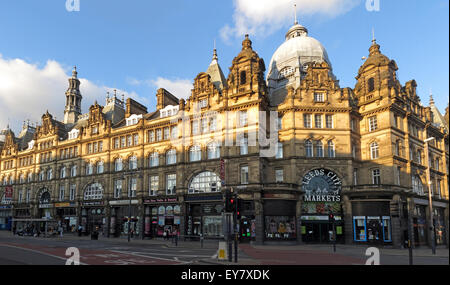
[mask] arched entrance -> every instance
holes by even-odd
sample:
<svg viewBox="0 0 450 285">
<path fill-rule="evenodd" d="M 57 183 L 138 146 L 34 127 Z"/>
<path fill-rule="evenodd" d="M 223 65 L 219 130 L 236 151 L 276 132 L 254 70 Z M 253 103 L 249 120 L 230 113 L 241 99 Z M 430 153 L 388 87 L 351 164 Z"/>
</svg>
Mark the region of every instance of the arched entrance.
<svg viewBox="0 0 450 285">
<path fill-rule="evenodd" d="M 303 242 L 316 243 L 327 243 L 332 242 L 333 232 L 336 233 L 337 242 L 344 242 L 344 223 L 343 219 L 340 193 L 342 188 L 342 182 L 337 174 L 333 171 L 323 168 L 318 168 L 308 172 L 303 176 L 301 181 L 302 189 L 305 192 L 302 205 L 302 224 L 301 228 L 302 238 Z M 329 219 L 329 214 L 333 214 L 335 220 L 334 223 Z"/>
</svg>

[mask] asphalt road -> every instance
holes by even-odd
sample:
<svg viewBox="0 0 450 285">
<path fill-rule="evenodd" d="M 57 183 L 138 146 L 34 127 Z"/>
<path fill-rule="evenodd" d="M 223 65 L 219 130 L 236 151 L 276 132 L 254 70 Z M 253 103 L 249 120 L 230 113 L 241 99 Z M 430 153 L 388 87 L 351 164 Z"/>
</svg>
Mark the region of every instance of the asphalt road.
<svg viewBox="0 0 450 285">
<path fill-rule="evenodd" d="M 0 265 L 64 265 L 65 261 L 61 259 L 38 252 L 26 249 L 14 247 L 0 245 Z"/>
</svg>

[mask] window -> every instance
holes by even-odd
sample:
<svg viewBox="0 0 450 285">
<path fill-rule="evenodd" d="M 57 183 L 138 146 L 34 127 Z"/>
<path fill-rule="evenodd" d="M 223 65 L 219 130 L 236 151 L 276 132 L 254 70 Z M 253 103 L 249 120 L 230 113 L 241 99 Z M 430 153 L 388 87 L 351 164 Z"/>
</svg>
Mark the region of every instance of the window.
<svg viewBox="0 0 450 285">
<path fill-rule="evenodd" d="M 94 145 L 94 153 L 97 153 L 98 151 L 98 144 L 96 143 L 92 144 Z"/>
<path fill-rule="evenodd" d="M 166 164 L 168 165 L 175 164 L 177 160 L 176 157 L 176 150 L 172 149 L 173 150 L 169 150 L 166 154 Z"/>
<path fill-rule="evenodd" d="M 246 84 L 246 73 L 245 71 L 241 71 L 240 74 L 240 83 L 241 85 Z"/>
<path fill-rule="evenodd" d="M 335 151 L 335 146 L 333 141 L 329 141 L 328 144 L 328 157 L 333 158 L 337 157 L 336 156 Z"/>
<path fill-rule="evenodd" d="M 248 114 L 246 110 L 244 111 L 240 111 L 239 114 L 239 126 L 242 127 L 247 126 L 248 122 Z"/>
<path fill-rule="evenodd" d="M 161 129 L 157 129 L 156 132 L 156 139 L 157 141 L 161 141 L 162 139 L 162 131 Z"/>
<path fill-rule="evenodd" d="M 248 184 L 249 182 L 249 170 L 248 166 L 242 166 L 240 169 L 241 184 Z"/>
<path fill-rule="evenodd" d="M 381 183 L 381 176 L 380 169 L 376 169 L 372 170 L 372 183 L 376 185 L 380 185 Z"/>
<path fill-rule="evenodd" d="M 248 139 L 244 137 L 245 138 L 241 138 L 240 143 L 240 154 L 243 155 L 247 155 L 248 153 Z"/>
<path fill-rule="evenodd" d="M 318 114 L 316 114 L 315 117 L 315 128 L 320 128 L 324 127 L 322 125 L 322 115 Z"/>
<path fill-rule="evenodd" d="M 207 103 L 208 103 L 207 99 L 202 99 L 204 100 L 200 100 L 199 103 L 200 108 L 204 108 L 207 107 Z"/>
<path fill-rule="evenodd" d="M 215 117 L 211 117 L 213 118 L 210 118 L 210 130 L 211 132 L 215 132 L 217 128 L 217 119 Z"/>
<path fill-rule="evenodd" d="M 90 142 L 88 145 L 88 153 L 91 154 L 93 152 L 92 145 Z"/>
<path fill-rule="evenodd" d="M 196 161 L 200 161 L 201 159 L 201 147 L 197 145 L 198 146 L 192 146 L 190 149 L 190 161 L 192 162 Z"/>
<path fill-rule="evenodd" d="M 96 183 L 92 183 L 94 184 L 90 184 L 86 189 L 84 195 L 84 200 L 101 200 L 103 197 L 103 189 L 101 185 L 102 184 Z"/>
<path fill-rule="evenodd" d="M 23 190 L 19 190 L 18 199 L 18 203 L 22 203 L 23 197 Z"/>
<path fill-rule="evenodd" d="M 51 169 L 49 169 L 47 173 L 47 180 L 52 180 L 53 176 L 53 170 Z M 11 178 L 11 181 L 13 181 L 13 178 Z M 13 184 L 12 182 L 11 184 Z"/>
<path fill-rule="evenodd" d="M 164 136 L 164 140 L 169 140 L 170 138 L 170 129 L 169 127 L 165 127 L 164 130 L 163 134 Z"/>
<path fill-rule="evenodd" d="M 353 180 L 354 186 L 358 185 L 358 170 L 356 167 L 353 171 Z"/>
<path fill-rule="evenodd" d="M 435 170 L 440 171 L 440 159 L 438 158 L 436 158 L 435 163 Z"/>
<path fill-rule="evenodd" d="M 60 187 L 59 194 L 59 201 L 64 201 L 65 192 L 65 188 L 62 184 Z"/>
<path fill-rule="evenodd" d="M 374 78 L 370 78 L 368 81 L 368 92 L 370 92 L 374 91 L 375 88 L 374 83 Z"/>
<path fill-rule="evenodd" d="M 417 163 L 421 164 L 422 162 L 422 152 L 421 150 L 417 150 L 416 155 L 416 159 Z"/>
<path fill-rule="evenodd" d="M 121 142 L 121 146 L 122 148 L 126 146 L 126 138 L 124 137 L 122 137 L 120 138 Z"/>
<path fill-rule="evenodd" d="M 26 203 L 29 203 L 31 200 L 30 201 L 31 197 L 31 191 L 29 188 L 26 192 Z"/>
<path fill-rule="evenodd" d="M 196 121 L 192 121 L 192 134 L 195 135 L 199 134 L 199 125 L 198 121 L 194 120 Z"/>
<path fill-rule="evenodd" d="M 279 142 L 277 144 L 277 148 L 276 159 L 282 159 L 283 157 L 283 144 Z"/>
<path fill-rule="evenodd" d="M 176 191 L 176 174 L 168 174 L 166 178 L 167 178 L 167 181 L 166 186 L 167 186 L 166 190 L 166 194 L 169 195 L 174 195 Z"/>
<path fill-rule="evenodd" d="M 173 126 L 171 130 L 171 138 L 173 139 L 177 139 L 178 137 L 178 130 L 177 126 Z"/>
<path fill-rule="evenodd" d="M 155 167 L 159 166 L 159 153 L 155 152 L 150 155 L 150 167 Z"/>
<path fill-rule="evenodd" d="M 129 168 L 130 170 L 134 170 L 138 168 L 138 164 L 137 157 L 135 156 L 131 156 L 129 159 Z"/>
<path fill-rule="evenodd" d="M 313 145 L 311 141 L 309 140 L 308 139 L 305 143 L 306 157 L 313 157 Z"/>
<path fill-rule="evenodd" d="M 122 171 L 123 167 L 122 158 L 119 158 L 115 159 L 115 171 Z"/>
<path fill-rule="evenodd" d="M 70 187 L 70 192 L 69 194 L 70 198 L 69 196 L 70 201 L 71 201 L 75 200 L 76 192 L 76 185 L 74 184 L 73 183 Z"/>
<path fill-rule="evenodd" d="M 333 120 L 333 115 L 326 115 L 326 128 L 331 129 L 334 127 Z"/>
<path fill-rule="evenodd" d="M 114 138 L 114 149 L 119 149 L 120 145 L 119 147 L 119 138 Z"/>
<path fill-rule="evenodd" d="M 376 142 L 372 142 L 374 143 L 371 143 L 370 148 L 371 158 L 372 160 L 380 158 L 379 157 L 379 148 L 377 143 Z"/>
<path fill-rule="evenodd" d="M 62 179 L 66 178 L 66 168 L 64 167 L 63 166 L 60 172 L 60 178 Z"/>
<path fill-rule="evenodd" d="M 423 195 L 424 194 L 422 181 L 420 177 L 416 175 L 412 177 L 412 184 L 413 192 L 419 194 L 419 195 Z"/>
<path fill-rule="evenodd" d="M 369 117 L 369 132 L 372 132 L 378 129 L 377 118 L 376 116 L 371 116 L 373 117 Z"/>
<path fill-rule="evenodd" d="M 401 144 L 400 140 L 397 140 L 395 144 L 395 155 L 397 156 L 401 156 Z"/>
<path fill-rule="evenodd" d="M 104 171 L 104 165 L 103 161 L 99 161 L 97 164 L 97 174 L 102 174 Z"/>
<path fill-rule="evenodd" d="M 436 189 L 437 187 L 436 191 L 437 189 L 436 196 L 437 194 L 440 199 L 442 197 L 441 192 L 441 180 L 437 180 Z"/>
<path fill-rule="evenodd" d="M 317 102 L 325 102 L 325 94 L 320 92 L 316 92 L 315 94 L 314 92 L 314 101 Z"/>
<path fill-rule="evenodd" d="M 28 175 L 27 182 L 29 183 L 33 181 L 33 173 L 29 173 Z"/>
<path fill-rule="evenodd" d="M 316 153 L 317 157 L 324 157 L 323 147 L 323 143 L 321 141 L 317 141 L 316 146 Z"/>
<path fill-rule="evenodd" d="M 93 173 L 93 165 L 90 163 L 89 162 L 86 166 L 86 175 L 92 175 Z"/>
<path fill-rule="evenodd" d="M 202 133 L 208 133 L 208 122 L 206 118 L 202 119 L 201 120 L 201 129 Z"/>
<path fill-rule="evenodd" d="M 138 134 L 134 134 L 133 137 L 134 142 L 133 142 L 135 146 L 139 144 L 139 135 Z"/>
<path fill-rule="evenodd" d="M 307 128 L 312 128 L 312 121 L 311 116 L 313 115 L 309 114 L 304 114 L 304 127 Z"/>
<path fill-rule="evenodd" d="M 278 183 L 282 183 L 284 180 L 284 173 L 283 169 L 276 169 L 275 172 L 275 182 Z"/>
<path fill-rule="evenodd" d="M 218 143 L 212 142 L 207 147 L 207 153 L 208 159 L 216 159 L 220 158 L 220 147 Z"/>
<path fill-rule="evenodd" d="M 149 142 L 154 142 L 155 140 L 155 135 L 154 131 L 150 131 L 148 132 Z"/>
<path fill-rule="evenodd" d="M 71 167 L 71 177 L 76 177 L 77 175 L 77 166 L 75 165 Z"/>
<path fill-rule="evenodd" d="M 150 184 L 149 195 L 152 196 L 156 196 L 159 188 L 159 176 L 151 176 L 150 179 Z"/>
<path fill-rule="evenodd" d="M 220 191 L 221 186 L 221 182 L 219 176 L 212 172 L 207 171 L 198 174 L 194 177 L 193 178 L 190 183 L 188 188 L 188 192 L 191 194 L 200 193 L 205 193 L 216 192 Z"/>
<path fill-rule="evenodd" d="M 132 137 L 133 136 L 129 135 L 127 137 L 127 147 L 133 146 L 132 145 Z"/>
<path fill-rule="evenodd" d="M 114 183 L 114 198 L 121 198 L 122 194 L 122 190 L 123 180 L 115 180 Z"/>
<path fill-rule="evenodd" d="M 137 183 L 137 178 L 133 177 L 127 182 L 129 182 L 129 186 L 128 197 L 131 198 L 136 197 Z"/>
</svg>

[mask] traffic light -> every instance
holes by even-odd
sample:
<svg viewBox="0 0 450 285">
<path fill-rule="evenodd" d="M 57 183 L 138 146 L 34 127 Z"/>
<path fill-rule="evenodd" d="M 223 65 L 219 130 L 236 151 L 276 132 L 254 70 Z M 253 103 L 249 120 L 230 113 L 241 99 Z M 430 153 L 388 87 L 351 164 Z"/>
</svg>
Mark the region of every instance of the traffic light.
<svg viewBox="0 0 450 285">
<path fill-rule="evenodd" d="M 236 217 L 239 221 L 241 218 L 241 210 L 242 206 L 241 208 L 242 201 L 241 199 L 237 199 L 236 208 Z"/>
<path fill-rule="evenodd" d="M 232 194 L 228 189 L 225 193 L 225 211 L 228 212 L 234 212 L 235 210 L 236 205 L 236 200 Z"/>
</svg>

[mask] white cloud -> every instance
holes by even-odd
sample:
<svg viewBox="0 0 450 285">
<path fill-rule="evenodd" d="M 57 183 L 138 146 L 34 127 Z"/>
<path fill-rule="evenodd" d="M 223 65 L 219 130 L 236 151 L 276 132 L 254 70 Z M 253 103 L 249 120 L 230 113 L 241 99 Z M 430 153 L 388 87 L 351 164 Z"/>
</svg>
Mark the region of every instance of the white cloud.
<svg viewBox="0 0 450 285">
<path fill-rule="evenodd" d="M 221 29 L 220 34 L 224 41 L 228 42 L 232 36 L 239 37 L 245 34 L 249 34 L 259 36 L 266 36 L 286 25 L 294 22 L 294 4 L 297 4 L 297 12 L 301 22 L 301 17 L 308 15 L 321 15 L 329 17 L 333 17 L 347 12 L 359 4 L 362 0 L 270 0 L 234 0 L 234 5 L 235 9 L 233 17 L 233 27 L 226 25 Z"/>
<path fill-rule="evenodd" d="M 32 122 L 41 122 L 41 116 L 48 110 L 55 117 L 59 120 L 63 120 L 63 115 L 65 103 L 65 93 L 68 87 L 68 78 L 71 77 L 71 67 L 65 67 L 61 64 L 53 60 L 48 60 L 42 69 L 36 64 L 29 63 L 21 59 L 4 59 L 0 53 L 0 129 L 6 127 L 9 118 L 10 125 L 17 135 L 21 128 L 23 121 L 29 120 Z M 80 78 L 81 83 L 80 88 L 83 97 L 82 104 L 82 112 L 87 114 L 89 106 L 97 100 L 99 104 L 104 105 L 107 90 L 113 95 L 113 88 L 97 85 L 86 79 Z M 146 99 L 133 92 L 131 93 L 118 89 L 117 92 L 119 99 L 123 93 L 127 97 L 131 97 L 144 104 L 148 103 Z M 80 75 L 83 71 L 78 70 Z"/>
<path fill-rule="evenodd" d="M 190 97 L 192 88 L 193 88 L 193 84 L 191 80 L 185 79 L 170 79 L 159 77 L 156 79 L 141 80 L 133 78 L 128 78 L 127 81 L 130 85 L 140 85 L 144 84 L 150 87 L 158 89 L 162 87 L 178 98 L 188 99 Z"/>
</svg>

